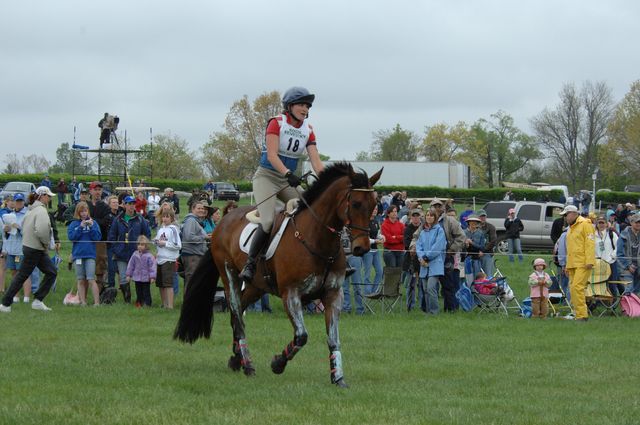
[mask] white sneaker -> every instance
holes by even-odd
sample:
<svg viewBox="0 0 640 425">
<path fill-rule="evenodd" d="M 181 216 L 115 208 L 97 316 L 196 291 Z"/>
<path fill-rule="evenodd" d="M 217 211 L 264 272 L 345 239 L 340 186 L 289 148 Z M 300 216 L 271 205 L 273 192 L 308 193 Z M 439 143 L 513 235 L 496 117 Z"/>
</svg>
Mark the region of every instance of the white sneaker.
<svg viewBox="0 0 640 425">
<path fill-rule="evenodd" d="M 5 313 L 10 313 L 12 309 L 11 306 L 5 306 L 2 304 L 0 304 L 0 312 Z"/>
<path fill-rule="evenodd" d="M 15 296 L 13 298 L 13 303 L 19 303 L 20 301 L 19 297 Z"/>
<path fill-rule="evenodd" d="M 51 311 L 51 309 L 45 305 L 42 301 L 35 299 L 32 304 L 32 309 L 34 310 L 47 311 Z"/>
</svg>

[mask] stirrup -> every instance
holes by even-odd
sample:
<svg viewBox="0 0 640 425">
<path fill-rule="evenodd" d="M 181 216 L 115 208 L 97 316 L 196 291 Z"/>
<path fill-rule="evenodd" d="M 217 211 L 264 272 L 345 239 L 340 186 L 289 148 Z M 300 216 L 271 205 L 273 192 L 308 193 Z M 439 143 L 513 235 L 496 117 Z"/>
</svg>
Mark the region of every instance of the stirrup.
<svg viewBox="0 0 640 425">
<path fill-rule="evenodd" d="M 246 263 L 239 275 L 238 275 L 240 279 L 244 280 L 249 282 L 253 280 L 256 271 L 257 265 L 255 260 L 249 259 Z"/>
</svg>

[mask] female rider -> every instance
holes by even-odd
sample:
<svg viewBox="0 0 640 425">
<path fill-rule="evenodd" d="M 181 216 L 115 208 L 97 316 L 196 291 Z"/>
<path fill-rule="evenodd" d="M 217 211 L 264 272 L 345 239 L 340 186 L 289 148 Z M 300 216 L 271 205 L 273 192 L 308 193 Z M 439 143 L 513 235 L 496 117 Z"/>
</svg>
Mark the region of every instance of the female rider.
<svg viewBox="0 0 640 425">
<path fill-rule="evenodd" d="M 240 278 L 249 281 L 253 279 L 256 267 L 256 258 L 269 238 L 275 214 L 276 200 L 274 194 L 285 203 L 290 200 L 299 197 L 298 187 L 302 181 L 294 173 L 297 167 L 299 158 L 306 153 L 316 174 L 320 173 L 324 168 L 317 149 L 315 135 L 312 127 L 307 121 L 310 109 L 316 96 L 303 87 L 293 87 L 285 92 L 282 103 L 284 109 L 281 115 L 271 118 L 267 124 L 265 145 L 263 149 L 258 168 L 253 179 L 253 189 L 261 222 L 254 235 L 245 266 L 240 274 Z"/>
</svg>

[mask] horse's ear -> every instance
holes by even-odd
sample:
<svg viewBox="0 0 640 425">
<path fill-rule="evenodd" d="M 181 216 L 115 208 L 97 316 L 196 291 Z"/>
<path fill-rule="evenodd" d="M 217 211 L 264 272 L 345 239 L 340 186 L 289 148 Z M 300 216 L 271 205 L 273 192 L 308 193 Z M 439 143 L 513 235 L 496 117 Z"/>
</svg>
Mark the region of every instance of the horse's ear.
<svg viewBox="0 0 640 425">
<path fill-rule="evenodd" d="M 374 186 L 377 183 L 381 176 L 384 167 L 383 167 L 376 173 L 369 178 L 369 182 L 370 186 Z"/>
</svg>

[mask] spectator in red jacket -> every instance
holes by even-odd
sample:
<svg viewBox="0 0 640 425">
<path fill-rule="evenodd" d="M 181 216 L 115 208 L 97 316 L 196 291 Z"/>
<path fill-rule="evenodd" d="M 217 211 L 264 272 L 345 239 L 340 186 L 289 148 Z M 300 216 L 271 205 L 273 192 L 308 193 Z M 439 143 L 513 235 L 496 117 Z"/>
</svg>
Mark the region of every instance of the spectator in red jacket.
<svg viewBox="0 0 640 425">
<path fill-rule="evenodd" d="M 385 250 L 383 256 L 385 265 L 389 267 L 401 267 L 402 265 L 404 254 L 404 226 L 398 218 L 398 209 L 396 205 L 392 205 L 386 209 L 386 217 L 381 226 L 381 232 L 385 239 L 384 246 Z"/>
<path fill-rule="evenodd" d="M 146 208 L 147 210 L 147 200 L 145 197 L 144 192 L 140 191 L 138 191 L 136 195 L 135 204 L 135 210 L 136 212 L 144 217 L 148 216 L 147 215 Z"/>
</svg>

